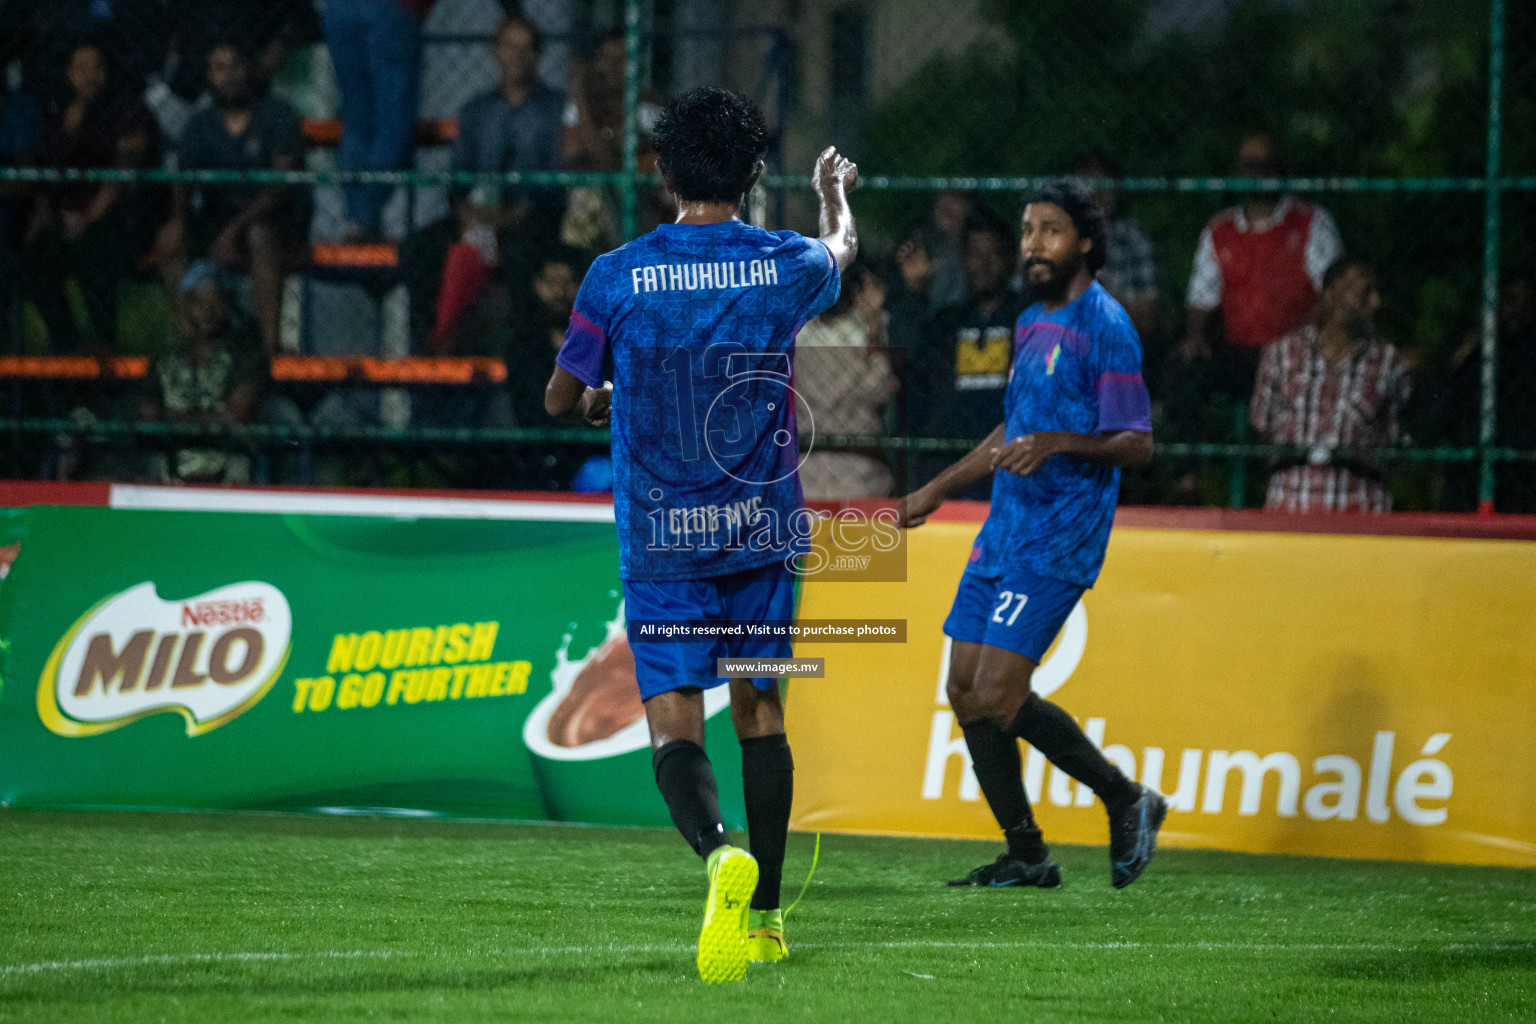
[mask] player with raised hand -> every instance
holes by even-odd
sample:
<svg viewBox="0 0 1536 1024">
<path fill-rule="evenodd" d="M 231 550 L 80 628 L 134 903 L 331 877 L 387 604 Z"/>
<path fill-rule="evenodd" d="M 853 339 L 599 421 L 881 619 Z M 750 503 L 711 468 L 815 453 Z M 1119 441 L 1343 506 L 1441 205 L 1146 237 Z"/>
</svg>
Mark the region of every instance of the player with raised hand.
<svg viewBox="0 0 1536 1024">
<path fill-rule="evenodd" d="M 1093 277 L 1104 261 L 1105 231 L 1085 189 L 1063 180 L 1029 195 L 1022 218 L 1021 250 L 1034 302 L 1018 318 L 1002 423 L 974 450 L 900 502 L 899 522 L 916 528 L 949 497 L 990 474 L 994 481 L 989 513 L 973 549 L 944 631 L 952 640 L 947 696 L 964 733 L 978 782 L 1009 844 L 1004 855 L 950 885 L 1055 887 L 1061 877 L 1035 822 L 1022 781 L 1018 738 L 1028 742 L 1069 775 L 1090 787 L 1109 811 L 1111 882 L 1118 889 L 1136 880 L 1152 857 L 1167 804 L 1157 793 L 1128 779 L 1102 755 L 1067 712 L 1031 692 L 1031 675 L 1083 592 L 1094 584 L 1102 565 L 1118 496 L 1120 467 L 1148 462 L 1153 450 L 1148 392 L 1142 379 L 1140 343 L 1128 315 Z"/>
<path fill-rule="evenodd" d="M 615 504 L 626 617 L 651 738 L 656 782 L 679 831 L 706 863 L 709 890 L 698 948 L 698 967 L 705 982 L 739 980 L 750 960 L 781 960 L 787 953 L 778 901 L 794 779 L 776 678 L 719 678 L 718 657 L 786 658 L 792 649 L 788 638 L 648 643 L 642 625 L 659 622 L 757 622 L 792 619 L 795 566 L 808 547 L 811 521 L 800 492 L 791 372 L 796 332 L 837 300 L 841 273 L 857 253 L 857 237 L 846 195 L 856 184 L 857 168 L 830 148 L 817 160 L 813 182 L 821 206 L 821 238 L 754 227 L 739 219 L 743 203 L 763 171 L 768 136 L 762 114 L 748 99 L 722 89 L 693 89 L 667 106 L 654 132 L 661 175 L 678 204 L 677 220 L 595 260 L 582 285 L 546 396 L 546 409 L 556 417 L 611 424 Z M 730 845 L 721 820 L 716 779 L 705 749 L 704 690 L 729 682 L 732 720 L 741 742 L 744 794 L 751 853 Z"/>
</svg>

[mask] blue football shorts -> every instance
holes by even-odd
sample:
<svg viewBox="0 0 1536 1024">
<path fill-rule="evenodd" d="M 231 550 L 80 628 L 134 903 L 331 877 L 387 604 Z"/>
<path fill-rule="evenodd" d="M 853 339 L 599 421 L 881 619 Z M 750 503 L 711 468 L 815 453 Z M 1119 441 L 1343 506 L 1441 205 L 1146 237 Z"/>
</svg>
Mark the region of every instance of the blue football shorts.
<svg viewBox="0 0 1536 1024">
<path fill-rule="evenodd" d="M 793 619 L 796 576 L 779 559 L 769 565 L 717 577 L 671 581 L 624 581 L 625 620 L 728 620 L 735 623 Z M 630 641 L 642 700 L 660 693 L 687 687 L 712 688 L 729 680 L 716 674 L 718 658 L 791 658 L 792 642 L 789 638 L 727 637 L 705 642 L 659 641 L 636 637 L 631 624 Z M 757 689 L 766 690 L 778 684 L 775 677 L 752 678 Z"/>
<path fill-rule="evenodd" d="M 1023 570 L 1008 570 L 995 577 L 969 571 L 964 572 L 952 609 L 943 626 L 944 634 L 956 640 L 987 645 L 1011 651 L 1039 663 L 1086 588 Z"/>
</svg>

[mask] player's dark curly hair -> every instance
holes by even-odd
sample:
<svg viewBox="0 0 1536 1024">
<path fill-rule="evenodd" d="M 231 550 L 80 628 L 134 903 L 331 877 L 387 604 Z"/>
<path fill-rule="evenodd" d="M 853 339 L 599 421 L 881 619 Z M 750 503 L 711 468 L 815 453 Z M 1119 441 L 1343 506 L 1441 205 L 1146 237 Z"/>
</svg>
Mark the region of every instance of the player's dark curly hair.
<svg viewBox="0 0 1536 1024">
<path fill-rule="evenodd" d="M 1024 195 L 1024 207 L 1036 203 L 1047 203 L 1059 207 L 1070 217 L 1080 237 L 1090 239 L 1093 244 L 1084 258 L 1091 273 L 1097 273 L 1104 265 L 1107 253 L 1106 229 L 1102 218 L 1092 202 L 1090 193 L 1078 182 L 1068 179 L 1058 179 L 1046 183 Z"/>
<path fill-rule="evenodd" d="M 669 190 L 681 200 L 696 202 L 739 202 L 747 193 L 754 169 L 767 151 L 767 129 L 763 113 L 746 97 L 720 88 L 706 87 L 691 90 L 668 104 L 655 127 L 654 140 L 660 169 Z"/>
</svg>

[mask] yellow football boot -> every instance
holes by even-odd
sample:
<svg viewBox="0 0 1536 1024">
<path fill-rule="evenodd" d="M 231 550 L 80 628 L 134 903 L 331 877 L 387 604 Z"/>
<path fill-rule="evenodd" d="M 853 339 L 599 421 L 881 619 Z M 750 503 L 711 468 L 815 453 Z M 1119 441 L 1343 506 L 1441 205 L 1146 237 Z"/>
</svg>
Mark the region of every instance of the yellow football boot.
<svg viewBox="0 0 1536 1024">
<path fill-rule="evenodd" d="M 698 942 L 697 964 L 701 978 L 705 983 L 739 981 L 745 976 L 748 960 L 746 939 L 749 904 L 758 881 L 758 864 L 747 851 L 726 845 L 712 852 L 707 861 L 710 883 L 704 918 Z"/>
<path fill-rule="evenodd" d="M 746 943 L 749 960 L 753 962 L 778 962 L 788 957 L 788 950 L 784 937 L 783 914 L 779 908 L 765 911 L 750 911 Z"/>
</svg>

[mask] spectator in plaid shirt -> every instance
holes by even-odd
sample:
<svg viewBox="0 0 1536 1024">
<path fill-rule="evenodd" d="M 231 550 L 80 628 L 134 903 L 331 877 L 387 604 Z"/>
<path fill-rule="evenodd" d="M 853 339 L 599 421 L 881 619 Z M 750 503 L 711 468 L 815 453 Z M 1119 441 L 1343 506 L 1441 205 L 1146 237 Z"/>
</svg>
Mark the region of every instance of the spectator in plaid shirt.
<svg viewBox="0 0 1536 1024">
<path fill-rule="evenodd" d="M 1395 347 L 1375 337 L 1372 319 L 1380 304 L 1374 268 L 1360 260 L 1338 260 L 1326 271 L 1314 320 L 1267 347 L 1261 358 L 1250 411 L 1252 425 L 1273 444 L 1310 446 L 1306 455 L 1277 461 L 1268 483 L 1266 509 L 1299 512 L 1342 511 L 1383 513 L 1391 510 L 1391 496 L 1381 463 L 1355 455 L 1340 455 L 1337 450 L 1387 446 L 1399 439 L 1398 415 L 1410 393 L 1409 366 Z"/>
<path fill-rule="evenodd" d="M 1134 219 L 1120 214 L 1118 194 L 1111 188 L 1093 190 L 1092 200 L 1105 225 L 1107 245 L 1105 266 L 1097 273 L 1098 280 L 1125 309 L 1144 345 L 1156 327 L 1159 291 L 1153 244 Z M 1095 151 L 1082 156 L 1076 163 L 1075 174 L 1087 178 L 1120 178 L 1123 170 L 1106 155 Z"/>
</svg>

